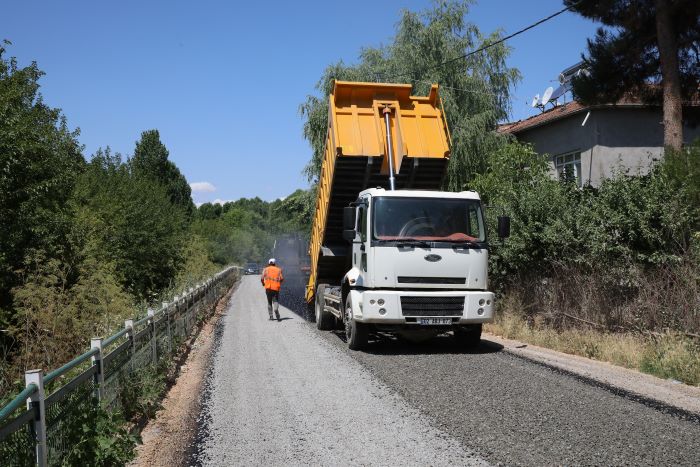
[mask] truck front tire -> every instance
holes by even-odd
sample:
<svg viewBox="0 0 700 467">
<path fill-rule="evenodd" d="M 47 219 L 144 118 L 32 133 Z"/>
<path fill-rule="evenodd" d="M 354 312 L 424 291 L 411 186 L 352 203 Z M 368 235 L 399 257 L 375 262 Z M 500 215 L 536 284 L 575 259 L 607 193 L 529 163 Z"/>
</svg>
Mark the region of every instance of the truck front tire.
<svg viewBox="0 0 700 467">
<path fill-rule="evenodd" d="M 482 329 L 482 325 L 481 323 L 475 324 L 460 326 L 454 329 L 454 336 L 458 344 L 466 348 L 471 349 L 477 348 L 480 344 Z"/>
<path fill-rule="evenodd" d="M 335 323 L 335 316 L 325 310 L 325 304 L 324 295 L 327 284 L 319 284 L 316 291 L 315 304 L 315 314 L 317 329 L 326 331 L 334 329 Z"/>
<path fill-rule="evenodd" d="M 343 317 L 347 343 L 350 350 L 363 350 L 367 347 L 369 335 L 369 330 L 366 324 L 355 321 L 352 316 L 352 309 L 348 305 L 346 301 L 344 304 L 344 312 Z"/>
</svg>

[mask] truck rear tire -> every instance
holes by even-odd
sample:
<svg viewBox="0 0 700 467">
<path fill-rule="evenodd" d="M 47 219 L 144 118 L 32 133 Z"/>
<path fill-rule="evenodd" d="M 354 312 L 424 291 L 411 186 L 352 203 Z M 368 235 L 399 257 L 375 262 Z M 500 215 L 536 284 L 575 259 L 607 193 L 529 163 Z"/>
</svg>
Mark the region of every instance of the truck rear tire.
<svg viewBox="0 0 700 467">
<path fill-rule="evenodd" d="M 482 329 L 482 324 L 476 324 L 460 326 L 454 329 L 454 336 L 458 344 L 466 348 L 471 349 L 477 348 L 480 344 Z"/>
<path fill-rule="evenodd" d="M 343 313 L 345 331 L 347 343 L 350 350 L 363 350 L 368 346 L 369 330 L 368 325 L 355 321 L 352 316 L 352 310 L 348 308 L 347 303 L 344 303 L 344 315 Z"/>
<path fill-rule="evenodd" d="M 324 295 L 327 284 L 319 284 L 317 288 L 315 300 L 315 314 L 317 329 L 326 331 L 334 329 L 335 323 L 335 316 L 324 309 L 325 304 Z"/>
</svg>

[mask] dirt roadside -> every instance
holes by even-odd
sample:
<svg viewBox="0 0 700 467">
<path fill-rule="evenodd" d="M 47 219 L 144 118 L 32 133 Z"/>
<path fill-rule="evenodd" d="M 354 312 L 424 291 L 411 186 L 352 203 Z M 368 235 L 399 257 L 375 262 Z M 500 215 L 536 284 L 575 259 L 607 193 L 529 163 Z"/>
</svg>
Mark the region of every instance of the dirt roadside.
<svg viewBox="0 0 700 467">
<path fill-rule="evenodd" d="M 133 467 L 148 466 L 176 466 L 185 465 L 189 450 L 197 431 L 197 420 L 200 413 L 200 398 L 209 365 L 209 358 L 215 341 L 214 335 L 217 324 L 226 311 L 230 299 L 238 284 L 232 287 L 224 298 L 219 301 L 215 313 L 203 325 L 200 331 L 192 341 L 188 343 L 190 350 L 175 382 L 162 402 L 162 406 L 154 419 L 149 421 L 141 433 L 142 444 L 137 447 L 137 458 L 129 465 Z"/>
</svg>

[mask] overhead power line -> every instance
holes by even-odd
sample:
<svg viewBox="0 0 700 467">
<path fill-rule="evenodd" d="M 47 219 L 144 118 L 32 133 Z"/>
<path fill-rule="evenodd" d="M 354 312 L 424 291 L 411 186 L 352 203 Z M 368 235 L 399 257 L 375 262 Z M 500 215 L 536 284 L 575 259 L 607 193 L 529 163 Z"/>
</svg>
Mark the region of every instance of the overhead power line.
<svg viewBox="0 0 700 467">
<path fill-rule="evenodd" d="M 515 32 L 494 42 L 485 45 L 477 49 L 460 56 L 440 63 L 427 68 L 427 71 L 431 71 L 439 68 L 459 60 L 465 59 L 473 55 L 495 46 L 538 26 L 550 20 L 575 7 L 585 0 L 579 0 L 579 1 L 550 15 Z M 422 82 L 428 82 L 422 80 L 413 78 L 407 74 L 399 74 L 393 75 L 393 79 L 398 79 L 405 78 L 415 83 Z M 441 85 L 443 87 L 461 91 L 474 92 L 485 92 L 483 91 L 471 90 Z M 381 75 L 377 75 L 378 81 Z M 496 95 L 495 93 L 490 92 L 491 94 Z"/>
<path fill-rule="evenodd" d="M 461 56 L 451 59 L 428 68 L 428 70 L 432 70 L 456 61 L 467 58 L 472 55 L 476 54 L 490 48 L 506 41 L 514 37 L 538 26 L 558 16 L 582 3 L 585 0 L 579 0 L 579 1 L 548 16 L 511 34 L 496 41 L 485 45 L 475 50 L 469 52 Z"/>
</svg>

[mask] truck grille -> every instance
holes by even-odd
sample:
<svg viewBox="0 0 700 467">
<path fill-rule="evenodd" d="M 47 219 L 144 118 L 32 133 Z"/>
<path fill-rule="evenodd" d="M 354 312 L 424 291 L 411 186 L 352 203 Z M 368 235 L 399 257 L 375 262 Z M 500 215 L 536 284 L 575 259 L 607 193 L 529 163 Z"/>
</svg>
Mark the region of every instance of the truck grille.
<svg viewBox="0 0 700 467">
<path fill-rule="evenodd" d="M 401 296 L 401 302 L 402 312 L 403 316 L 463 316 L 465 297 L 431 297 L 409 296 Z"/>
<path fill-rule="evenodd" d="M 398 276 L 397 279 L 398 283 L 404 283 L 427 284 L 466 284 L 466 277 L 431 277 L 409 276 Z"/>
</svg>

